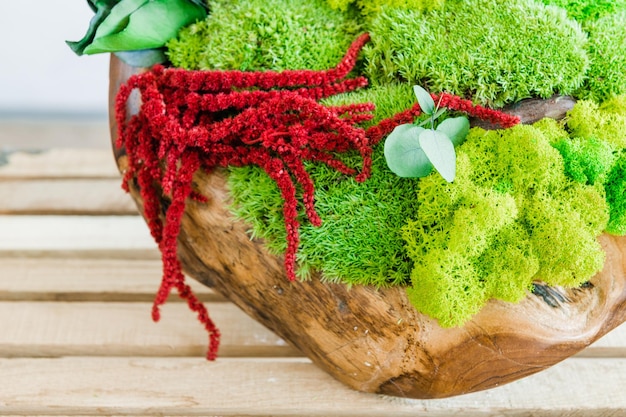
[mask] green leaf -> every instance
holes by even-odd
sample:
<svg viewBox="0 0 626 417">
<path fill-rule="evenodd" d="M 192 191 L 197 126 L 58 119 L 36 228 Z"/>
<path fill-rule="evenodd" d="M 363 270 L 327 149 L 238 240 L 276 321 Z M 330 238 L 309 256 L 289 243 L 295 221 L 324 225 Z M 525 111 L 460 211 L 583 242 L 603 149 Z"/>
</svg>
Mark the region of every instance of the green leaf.
<svg viewBox="0 0 626 417">
<path fill-rule="evenodd" d="M 434 167 L 442 176 L 446 181 L 451 182 L 454 180 L 456 173 L 456 156 L 453 143 L 445 134 L 434 130 L 424 130 L 419 136 L 418 140 L 422 149 Z"/>
<path fill-rule="evenodd" d="M 111 22 L 102 22 L 103 29 L 98 31 L 92 44 L 85 48 L 85 53 L 90 54 L 99 53 L 160 48 L 169 40 L 175 37 L 181 28 L 206 17 L 206 9 L 186 0 L 124 0 L 118 6 L 125 2 L 124 11 L 132 10 L 134 6 L 143 1 L 143 5 L 133 10 L 125 19 L 120 14 L 111 12 Z"/>
<path fill-rule="evenodd" d="M 435 104 L 432 98 L 428 92 L 420 86 L 416 85 L 413 88 L 415 94 L 419 105 L 421 109 L 425 114 L 432 115 L 435 109 Z"/>
<path fill-rule="evenodd" d="M 384 153 L 386 160 L 388 166 L 392 172 L 401 177 L 423 177 L 429 174 L 432 170 L 432 165 L 421 148 L 419 142 L 418 138 L 426 129 L 410 124 L 404 124 L 396 127 L 387 138 L 384 145 Z"/>
<path fill-rule="evenodd" d="M 88 1 L 90 8 L 96 13 L 90 21 L 88 29 L 83 38 L 78 41 L 66 41 L 66 43 L 78 56 L 83 55 L 85 48 L 94 40 L 98 28 L 101 24 L 109 15 L 112 9 L 120 0 L 99 0 L 97 1 Z"/>
<path fill-rule="evenodd" d="M 454 146 L 459 146 L 464 140 L 469 132 L 470 126 L 469 120 L 464 116 L 461 116 L 453 118 L 449 118 L 441 122 L 438 126 L 436 130 L 447 135 L 452 142 Z"/>
<path fill-rule="evenodd" d="M 149 0 L 121 0 L 118 4 L 113 7 L 108 17 L 101 23 L 96 32 L 95 38 L 100 38 L 117 33 L 125 29 L 129 22 L 129 16 L 142 6 L 149 2 Z"/>
</svg>

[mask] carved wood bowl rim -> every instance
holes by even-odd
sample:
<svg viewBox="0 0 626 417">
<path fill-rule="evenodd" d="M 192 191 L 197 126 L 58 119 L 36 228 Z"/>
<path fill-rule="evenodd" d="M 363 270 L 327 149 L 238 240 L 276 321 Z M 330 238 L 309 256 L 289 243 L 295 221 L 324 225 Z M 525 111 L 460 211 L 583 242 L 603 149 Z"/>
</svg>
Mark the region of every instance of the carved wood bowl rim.
<svg viewBox="0 0 626 417">
<path fill-rule="evenodd" d="M 232 218 L 226 206 L 228 199 L 223 169 L 211 174 L 197 173 L 193 180 L 200 192 L 208 197 L 208 203 L 189 202 L 183 220 L 179 241 L 179 256 L 187 274 L 221 293 L 247 313 L 299 349 L 316 364 L 337 379 L 357 390 L 413 398 L 441 398 L 496 387 L 542 370 L 578 352 L 626 320 L 626 238 L 603 235 L 600 239 L 608 257 L 604 268 L 586 288 L 568 290 L 546 287 L 542 297 L 531 295 L 517 305 L 493 300 L 467 324 L 459 328 L 443 329 L 433 320 L 415 311 L 402 288 L 376 289 L 362 285 L 349 289 L 343 285 L 322 282 L 316 278 L 303 282 L 288 283 L 280 258 L 269 254 L 260 241 L 249 240 L 247 226 Z M 110 103 L 111 139 L 115 143 L 116 125 L 113 113 L 115 96 L 120 84 L 139 69 L 128 66 L 112 56 L 110 70 Z M 124 151 L 113 148 L 119 170 L 124 172 L 126 161 Z M 141 213 L 141 201 L 135 189 L 131 193 Z"/>
</svg>

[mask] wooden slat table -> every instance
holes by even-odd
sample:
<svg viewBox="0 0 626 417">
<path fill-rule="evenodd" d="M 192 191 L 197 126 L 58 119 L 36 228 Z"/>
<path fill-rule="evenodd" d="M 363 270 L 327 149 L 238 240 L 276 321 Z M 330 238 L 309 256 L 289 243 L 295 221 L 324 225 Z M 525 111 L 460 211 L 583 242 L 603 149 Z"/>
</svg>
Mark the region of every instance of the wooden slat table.
<svg viewBox="0 0 626 417">
<path fill-rule="evenodd" d="M 17 152 L 5 156 L 0 172 L 0 416 L 172 415 L 387 416 L 486 416 L 491 415 L 626 416 L 626 326 L 621 326 L 585 351 L 544 372 L 496 389 L 443 400 L 418 401 L 353 392 L 328 376 L 274 334 L 257 324 L 224 299 L 199 284 L 193 285 L 222 330 L 223 340 L 219 360 L 211 363 L 202 359 L 207 343 L 205 332 L 185 305 L 174 298 L 163 308 L 162 321 L 155 325 L 150 318 L 151 302 L 160 280 L 160 257 L 142 219 L 137 215 L 131 199 L 123 193 L 110 151 L 94 149 L 56 149 L 37 153 Z"/>
</svg>

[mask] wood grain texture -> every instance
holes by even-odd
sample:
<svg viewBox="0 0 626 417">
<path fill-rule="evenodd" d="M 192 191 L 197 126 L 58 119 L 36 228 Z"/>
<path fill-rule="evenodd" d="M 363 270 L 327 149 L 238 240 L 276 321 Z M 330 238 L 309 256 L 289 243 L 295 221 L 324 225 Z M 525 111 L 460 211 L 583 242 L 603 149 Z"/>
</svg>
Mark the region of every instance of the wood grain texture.
<svg viewBox="0 0 626 417">
<path fill-rule="evenodd" d="M 601 242 L 608 255 L 604 270 L 592 279 L 592 285 L 581 289 L 559 290 L 567 301 L 553 308 L 541 298 L 531 295 L 517 305 L 493 301 L 462 328 L 442 329 L 431 319 L 415 311 L 402 288 L 377 289 L 358 285 L 349 289 L 342 285 L 324 283 L 316 275 L 310 281 L 289 283 L 285 276 L 281 259 L 267 253 L 262 242 L 249 239 L 247 226 L 232 219 L 227 209 L 229 201 L 224 172 L 219 170 L 210 175 L 198 173 L 194 179 L 200 193 L 209 198 L 207 203 L 189 202 L 183 220 L 179 243 L 180 258 L 188 274 L 216 289 L 253 317 L 299 348 L 316 364 L 337 379 L 358 390 L 414 398 L 441 398 L 496 387 L 543 370 L 578 352 L 626 319 L 626 238 L 602 236 Z M 112 59 L 111 92 L 131 70 Z M 122 150 L 116 150 L 119 171 L 127 169 Z M 133 194 L 141 210 L 141 202 L 135 190 Z"/>
<path fill-rule="evenodd" d="M 384 416 L 449 416 L 480 417 L 491 416 L 622 417 L 626 404 L 623 388 L 626 384 L 626 360 L 593 360 L 571 359 L 542 373 L 493 390 L 440 400 L 412 400 L 370 395 L 346 389 L 305 359 L 221 359 L 212 364 L 192 358 L 72 358 L 33 358 L 0 359 L 0 385 L 3 389 L 0 399 L 0 415 L 83 415 L 100 416 L 117 415 L 152 416 L 158 415 L 197 416 L 334 416 L 357 417 Z"/>
</svg>

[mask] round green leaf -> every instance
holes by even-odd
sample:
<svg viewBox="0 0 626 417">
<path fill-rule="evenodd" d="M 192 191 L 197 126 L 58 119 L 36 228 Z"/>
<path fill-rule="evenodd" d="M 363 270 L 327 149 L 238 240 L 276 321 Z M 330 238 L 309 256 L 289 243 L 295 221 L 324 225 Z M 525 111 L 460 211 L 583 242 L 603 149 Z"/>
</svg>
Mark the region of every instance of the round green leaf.
<svg viewBox="0 0 626 417">
<path fill-rule="evenodd" d="M 456 156 L 453 143 L 445 134 L 434 130 L 424 130 L 419 136 L 419 143 L 423 151 L 434 167 L 442 176 L 446 181 L 451 182 L 454 180 L 456 173 Z"/>
<path fill-rule="evenodd" d="M 418 137 L 426 129 L 410 124 L 398 125 L 387 138 L 384 145 L 384 153 L 386 160 L 388 166 L 392 172 L 401 177 L 423 177 L 429 174 L 432 170 L 432 165 L 421 148 Z"/>
<path fill-rule="evenodd" d="M 419 105 L 423 113 L 430 115 L 433 114 L 435 108 L 435 104 L 432 98 L 428 92 L 420 86 L 416 85 L 413 88 L 415 94 Z"/>
<path fill-rule="evenodd" d="M 441 122 L 438 126 L 436 130 L 447 135 L 452 142 L 454 146 L 458 146 L 462 143 L 469 132 L 470 126 L 469 120 L 464 116 L 461 116 L 453 118 L 449 118 Z"/>
</svg>

